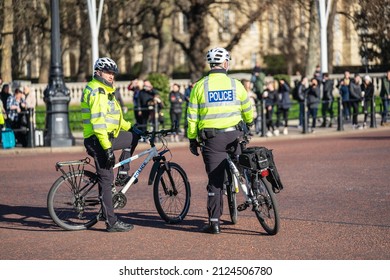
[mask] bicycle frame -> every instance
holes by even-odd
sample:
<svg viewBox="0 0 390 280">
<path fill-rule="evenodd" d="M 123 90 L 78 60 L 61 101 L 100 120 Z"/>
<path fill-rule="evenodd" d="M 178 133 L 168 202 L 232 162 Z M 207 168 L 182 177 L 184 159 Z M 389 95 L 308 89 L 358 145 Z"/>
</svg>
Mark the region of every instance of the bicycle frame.
<svg viewBox="0 0 390 280">
<path fill-rule="evenodd" d="M 147 156 L 136 171 L 135 171 L 130 179 L 126 184 L 121 190 L 120 193 L 125 194 L 134 182 L 139 176 L 143 170 L 149 162 L 151 160 L 155 157 L 160 156 L 169 150 L 164 149 L 162 152 L 158 152 L 156 147 L 154 146 L 140 153 L 129 158 L 123 160 L 114 165 L 113 169 L 115 169 L 125 164 L 130 163 L 135 160 L 143 156 L 147 155 Z"/>
<path fill-rule="evenodd" d="M 230 155 L 228 153 L 227 157 L 227 161 L 230 169 L 231 172 L 232 170 L 232 175 L 233 183 L 235 187 L 235 192 L 238 193 L 239 191 L 238 186 L 240 187 L 244 194 L 246 200 L 250 199 L 249 198 L 248 193 L 248 189 L 250 190 L 243 180 L 240 180 L 241 176 L 240 172 L 237 167 L 234 163 Z M 242 176 L 244 175 L 243 173 Z"/>
</svg>

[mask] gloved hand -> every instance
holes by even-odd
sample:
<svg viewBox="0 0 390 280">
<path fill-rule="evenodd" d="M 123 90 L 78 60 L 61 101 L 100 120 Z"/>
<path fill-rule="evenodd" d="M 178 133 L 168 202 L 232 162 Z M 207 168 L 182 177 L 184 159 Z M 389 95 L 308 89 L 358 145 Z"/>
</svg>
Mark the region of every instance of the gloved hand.
<svg viewBox="0 0 390 280">
<path fill-rule="evenodd" d="M 115 164 L 115 157 L 112 147 L 105 150 L 106 154 L 106 169 L 111 169 Z"/>
<path fill-rule="evenodd" d="M 190 143 L 190 147 L 189 148 L 192 154 L 197 155 L 195 156 L 199 156 L 198 149 L 197 149 L 199 145 L 198 141 L 195 139 L 189 139 Z"/>
<path fill-rule="evenodd" d="M 248 123 L 246 123 L 247 127 L 250 129 L 254 124 L 253 120 L 252 122 Z"/>
<path fill-rule="evenodd" d="M 145 133 L 137 127 L 138 126 L 134 126 L 136 125 L 132 126 L 129 130 L 131 132 L 133 132 L 138 135 L 141 136 Z"/>
</svg>

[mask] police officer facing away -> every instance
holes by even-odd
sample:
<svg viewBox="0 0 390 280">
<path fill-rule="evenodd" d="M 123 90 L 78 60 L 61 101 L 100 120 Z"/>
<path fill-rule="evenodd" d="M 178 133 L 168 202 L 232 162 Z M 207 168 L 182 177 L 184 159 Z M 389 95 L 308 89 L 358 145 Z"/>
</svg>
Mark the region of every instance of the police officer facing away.
<svg viewBox="0 0 390 280">
<path fill-rule="evenodd" d="M 97 172 L 100 196 L 103 211 L 102 216 L 105 220 L 108 232 L 120 232 L 132 230 L 133 225 L 124 223 L 118 219 L 114 212 L 112 201 L 112 184 L 114 177 L 113 167 L 115 164 L 115 159 L 114 150 L 123 149 L 120 160 L 126 158 L 131 155 L 138 143 L 139 137 L 137 128 L 132 131 L 131 125 L 128 121 L 124 120 L 120 104 L 115 97 L 114 76 L 119 72 L 116 63 L 110 58 L 104 57 L 99 59 L 95 62 L 94 69 L 94 75 L 92 79 L 85 88 L 82 95 L 81 104 L 83 126 L 84 144 L 88 152 L 94 159 Z M 129 165 L 125 165 L 119 172 L 119 183 L 123 184 L 127 182 L 128 178 L 127 172 L 129 169 Z"/>
<path fill-rule="evenodd" d="M 253 121 L 253 113 L 251 104 L 247 93 L 240 81 L 227 76 L 227 72 L 229 68 L 230 55 L 225 49 L 217 47 L 208 51 L 206 57 L 208 63 L 211 69 L 208 75 L 199 80 L 194 86 L 190 94 L 189 105 L 187 114 L 188 126 L 187 134 L 190 142 L 190 152 L 197 156 L 199 155 L 198 150 L 199 143 L 197 139 L 203 143 L 201 150 L 205 167 L 208 177 L 208 183 L 207 188 L 208 194 L 207 207 L 209 219 L 209 223 L 202 231 L 214 234 L 220 233 L 220 219 L 223 209 L 223 193 L 224 173 L 227 167 L 227 163 L 226 159 L 227 155 L 226 151 L 232 147 L 237 149 L 235 153 L 240 153 L 237 140 L 243 133 L 240 129 L 240 124 L 247 125 L 252 125 Z"/>
</svg>

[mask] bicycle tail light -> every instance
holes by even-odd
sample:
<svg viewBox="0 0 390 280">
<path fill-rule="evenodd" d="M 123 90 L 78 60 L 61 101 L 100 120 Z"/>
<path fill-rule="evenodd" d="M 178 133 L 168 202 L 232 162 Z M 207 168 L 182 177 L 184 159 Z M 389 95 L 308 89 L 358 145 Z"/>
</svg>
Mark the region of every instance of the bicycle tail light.
<svg viewBox="0 0 390 280">
<path fill-rule="evenodd" d="M 267 177 L 269 174 L 269 170 L 267 169 L 264 169 L 260 170 L 260 175 L 263 177 Z"/>
</svg>

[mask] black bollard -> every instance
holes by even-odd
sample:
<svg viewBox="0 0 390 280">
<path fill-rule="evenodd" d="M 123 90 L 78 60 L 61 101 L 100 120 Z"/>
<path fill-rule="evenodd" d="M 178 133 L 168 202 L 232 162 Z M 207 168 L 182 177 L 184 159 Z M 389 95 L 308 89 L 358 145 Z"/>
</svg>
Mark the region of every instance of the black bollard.
<svg viewBox="0 0 390 280">
<path fill-rule="evenodd" d="M 304 102 L 303 100 L 304 111 L 303 122 L 302 129 L 302 133 L 304 134 L 308 133 L 308 114 L 307 97 L 305 93 Z"/>
<path fill-rule="evenodd" d="M 29 108 L 27 109 L 28 123 L 28 130 L 27 135 L 28 139 L 27 140 L 27 146 L 33 148 L 35 147 L 35 132 L 33 116 L 34 114 L 34 110 L 33 108 Z"/>
<path fill-rule="evenodd" d="M 337 118 L 338 122 L 337 131 L 342 131 L 344 130 L 343 121 L 343 108 L 342 101 L 340 97 L 338 97 L 337 99 L 338 107 L 337 105 L 338 111 L 337 109 L 338 114 Z"/>
<path fill-rule="evenodd" d="M 261 111 L 260 109 L 261 121 L 261 137 L 265 137 L 266 135 L 266 127 L 265 110 L 266 110 L 265 107 L 265 103 L 263 99 L 260 101 Z"/>
<path fill-rule="evenodd" d="M 371 103 L 371 113 L 370 128 L 375 128 L 377 127 L 376 122 L 376 117 L 375 100 L 374 96 L 373 95 L 370 101 Z"/>
</svg>

